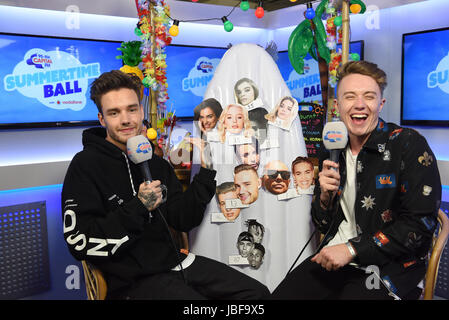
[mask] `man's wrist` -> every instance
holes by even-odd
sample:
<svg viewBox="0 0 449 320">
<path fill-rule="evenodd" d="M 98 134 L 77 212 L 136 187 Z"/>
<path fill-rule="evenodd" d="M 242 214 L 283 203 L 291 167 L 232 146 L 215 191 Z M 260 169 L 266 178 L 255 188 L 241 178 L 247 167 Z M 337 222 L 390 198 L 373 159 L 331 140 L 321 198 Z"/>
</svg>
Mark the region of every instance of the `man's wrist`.
<svg viewBox="0 0 449 320">
<path fill-rule="evenodd" d="M 346 245 L 353 259 L 357 256 L 357 252 L 356 251 L 350 242 L 348 242 L 350 241 L 346 242 Z"/>
<path fill-rule="evenodd" d="M 323 209 L 327 209 L 329 204 L 329 199 L 325 200 L 324 200 L 320 198 L 320 205 Z"/>
</svg>

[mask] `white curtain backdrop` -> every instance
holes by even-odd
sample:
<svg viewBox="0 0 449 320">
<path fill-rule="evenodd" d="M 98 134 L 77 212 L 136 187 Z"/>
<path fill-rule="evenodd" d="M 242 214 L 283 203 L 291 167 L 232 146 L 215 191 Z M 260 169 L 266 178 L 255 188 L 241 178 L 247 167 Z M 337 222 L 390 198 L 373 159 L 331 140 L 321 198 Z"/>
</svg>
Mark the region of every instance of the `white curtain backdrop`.
<svg viewBox="0 0 449 320">
<path fill-rule="evenodd" d="M 245 221 L 255 219 L 264 226 L 265 232 L 262 243 L 266 251 L 262 265 L 257 269 L 247 265 L 233 267 L 264 283 L 272 292 L 283 279 L 301 250 L 313 232 L 313 228 L 310 215 L 311 199 L 312 195 L 306 194 L 287 200 L 278 200 L 277 196 L 265 190 L 262 185 L 259 191 L 258 199 L 247 208 L 241 209 L 240 215 L 232 222 L 218 223 L 212 222 L 211 213 L 221 212 L 215 195 L 209 205 L 201 225 L 190 233 L 190 247 L 192 252 L 229 264 L 229 256 L 238 255 L 237 238 L 242 231 L 248 231 Z M 233 85 L 241 78 L 248 78 L 254 81 L 259 91 L 259 97 L 263 103 L 263 107 L 269 112 L 277 105 L 282 97 L 291 95 L 274 60 L 264 49 L 257 45 L 244 43 L 232 46 L 224 55 L 206 91 L 204 99 L 213 98 L 219 101 L 224 109 L 227 105 L 237 103 Z M 279 147 L 261 150 L 260 155 L 259 177 L 262 177 L 264 165 L 273 160 L 280 160 L 287 165 L 289 171 L 291 171 L 291 163 L 298 156 L 307 156 L 301 125 L 296 111 L 296 116 L 289 131 L 268 124 L 268 137 L 278 137 Z M 217 185 L 229 181 L 234 181 L 234 167 L 238 165 L 233 146 L 229 145 L 225 142 L 210 142 L 214 168 L 217 172 Z M 305 258 L 312 254 L 315 248 L 313 240 L 304 252 L 296 265 Z M 198 150 L 194 150 L 194 165 L 192 169 L 192 178 L 198 168 L 199 158 Z M 289 188 L 294 188 L 292 176 Z M 199 131 L 194 134 L 199 137 Z"/>
</svg>

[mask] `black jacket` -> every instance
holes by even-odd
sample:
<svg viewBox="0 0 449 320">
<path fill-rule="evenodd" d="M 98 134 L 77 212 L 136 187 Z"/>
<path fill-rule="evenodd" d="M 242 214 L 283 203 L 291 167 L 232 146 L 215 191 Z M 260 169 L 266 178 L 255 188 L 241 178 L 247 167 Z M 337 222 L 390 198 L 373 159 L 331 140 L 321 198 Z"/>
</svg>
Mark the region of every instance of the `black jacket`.
<svg viewBox="0 0 449 320">
<path fill-rule="evenodd" d="M 375 265 L 379 267 L 383 278 L 399 296 L 404 295 L 416 286 L 423 277 L 425 270 L 425 259 L 435 227 L 441 196 L 441 183 L 436 159 L 425 138 L 412 129 L 400 127 L 392 123 L 387 123 L 380 119 L 377 127 L 372 133 L 357 157 L 355 214 L 358 236 L 350 241 L 357 252 L 356 262 L 363 266 Z M 342 151 L 339 161 L 341 179 L 339 191 L 333 202 L 329 212 L 321 208 L 319 182 L 316 187 L 312 207 L 312 215 L 314 223 L 323 234 L 327 234 L 325 241 L 332 239 L 344 217 L 339 201 L 346 178 L 345 155 Z M 323 158 L 320 162 L 320 171 L 322 164 Z"/>
<path fill-rule="evenodd" d="M 169 163 L 155 155 L 148 161 L 153 180 L 159 180 L 168 187 L 167 201 L 150 214 L 138 198 L 137 193 L 143 180 L 140 169 L 128 159 L 125 153 L 113 144 L 105 140 L 106 132 L 103 128 L 91 128 L 83 132 L 84 150 L 75 155 L 67 171 L 62 192 L 62 204 L 64 219 L 64 237 L 71 253 L 77 260 L 88 260 L 96 265 L 105 273 L 109 291 L 132 285 L 138 278 L 146 275 L 169 271 L 178 264 L 178 251 L 173 247 L 168 228 L 160 215 L 160 211 L 170 226 L 179 231 L 188 231 L 200 224 L 206 207 L 215 193 L 215 172 L 202 168 L 186 191 L 182 193 L 182 187 Z M 186 257 L 181 254 L 181 260 Z"/>
</svg>

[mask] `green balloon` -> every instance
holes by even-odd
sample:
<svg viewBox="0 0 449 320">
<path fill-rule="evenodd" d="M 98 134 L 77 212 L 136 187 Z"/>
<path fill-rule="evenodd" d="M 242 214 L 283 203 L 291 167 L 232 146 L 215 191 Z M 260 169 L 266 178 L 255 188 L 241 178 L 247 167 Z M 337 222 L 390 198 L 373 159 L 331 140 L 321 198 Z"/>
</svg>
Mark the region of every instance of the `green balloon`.
<svg viewBox="0 0 449 320">
<path fill-rule="evenodd" d="M 140 28 L 136 27 L 134 30 L 135 35 L 140 36 L 142 36 L 143 33 L 141 32 Z"/>
<path fill-rule="evenodd" d="M 248 1 L 243 1 L 240 3 L 240 7 L 242 11 L 247 11 L 249 9 L 250 5 Z"/>
<path fill-rule="evenodd" d="M 337 26 L 341 26 L 342 24 L 342 18 L 341 16 L 337 16 L 334 20 L 334 24 Z"/>
<path fill-rule="evenodd" d="M 232 31 L 234 26 L 233 25 L 230 21 L 226 21 L 224 24 L 224 27 L 225 31 L 230 32 Z"/>
<path fill-rule="evenodd" d="M 351 56 L 351 60 L 354 61 L 359 61 L 360 59 L 360 55 L 357 53 L 351 53 L 350 56 Z"/>
</svg>

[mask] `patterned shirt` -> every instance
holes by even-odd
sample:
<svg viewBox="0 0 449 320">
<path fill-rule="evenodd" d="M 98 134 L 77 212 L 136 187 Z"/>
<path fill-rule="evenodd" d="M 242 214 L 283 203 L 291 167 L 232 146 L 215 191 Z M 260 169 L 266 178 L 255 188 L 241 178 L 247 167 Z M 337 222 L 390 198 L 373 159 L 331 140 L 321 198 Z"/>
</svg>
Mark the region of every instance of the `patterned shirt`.
<svg viewBox="0 0 449 320">
<path fill-rule="evenodd" d="M 391 285 L 391 289 L 404 293 L 413 288 L 422 278 L 425 271 L 424 260 L 428 252 L 435 227 L 441 196 L 441 183 L 436 159 L 425 138 L 413 129 L 401 127 L 392 123 L 387 123 L 380 119 L 377 127 L 372 133 L 357 157 L 355 213 L 357 236 L 349 240 L 358 253 L 355 262 L 363 266 L 375 265 L 380 268 L 385 281 Z M 334 237 L 344 216 L 339 203 L 346 177 L 345 154 L 341 153 L 339 161 L 341 181 L 339 190 L 328 210 L 323 210 L 320 205 L 320 189 L 318 181 L 312 208 L 312 217 L 316 226 L 325 236 L 325 244 Z M 414 270 L 413 276 L 407 275 L 407 270 Z M 323 164 L 320 160 L 320 171 Z"/>
</svg>

